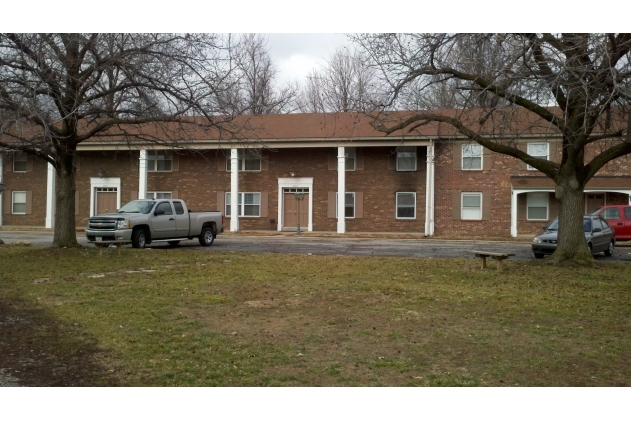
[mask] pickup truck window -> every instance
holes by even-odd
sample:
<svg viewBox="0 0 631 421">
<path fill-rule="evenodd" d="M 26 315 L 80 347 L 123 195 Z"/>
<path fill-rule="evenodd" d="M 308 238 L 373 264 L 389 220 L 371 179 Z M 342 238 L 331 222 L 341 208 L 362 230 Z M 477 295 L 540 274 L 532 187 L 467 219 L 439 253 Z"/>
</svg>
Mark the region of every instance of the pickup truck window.
<svg viewBox="0 0 631 421">
<path fill-rule="evenodd" d="M 174 205 L 176 215 L 180 215 L 184 214 L 184 209 L 182 203 L 178 201 L 174 201 L 173 203 L 173 207 Z"/>
<path fill-rule="evenodd" d="M 155 201 L 143 200 L 138 201 L 133 201 L 128 203 L 118 210 L 117 213 L 137 213 L 148 214 L 156 203 Z"/>
<path fill-rule="evenodd" d="M 173 213 L 171 205 L 169 202 L 160 202 L 156 208 L 156 212 L 158 210 L 163 210 L 165 215 L 173 215 Z"/>
</svg>

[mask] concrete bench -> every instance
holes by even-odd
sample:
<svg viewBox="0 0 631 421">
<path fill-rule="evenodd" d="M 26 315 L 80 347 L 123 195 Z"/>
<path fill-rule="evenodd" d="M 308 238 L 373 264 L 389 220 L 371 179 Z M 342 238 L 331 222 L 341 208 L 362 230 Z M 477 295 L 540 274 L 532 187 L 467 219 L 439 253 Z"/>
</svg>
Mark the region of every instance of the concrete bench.
<svg viewBox="0 0 631 421">
<path fill-rule="evenodd" d="M 500 272 L 502 271 L 502 262 L 503 260 L 516 255 L 513 253 L 502 253 L 482 251 L 472 250 L 470 252 L 475 254 L 475 256 L 482 259 L 482 269 L 486 268 L 486 258 L 489 257 L 497 260 L 497 271 Z"/>
</svg>

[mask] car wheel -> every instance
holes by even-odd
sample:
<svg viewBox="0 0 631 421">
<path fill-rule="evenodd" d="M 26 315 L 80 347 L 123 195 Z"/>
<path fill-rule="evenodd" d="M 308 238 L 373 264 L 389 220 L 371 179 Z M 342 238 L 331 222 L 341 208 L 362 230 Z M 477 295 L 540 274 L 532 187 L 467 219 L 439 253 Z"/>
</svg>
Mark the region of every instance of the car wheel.
<svg viewBox="0 0 631 421">
<path fill-rule="evenodd" d="M 168 241 L 168 244 L 173 247 L 175 247 L 181 242 L 178 240 L 174 241 Z"/>
<path fill-rule="evenodd" d="M 199 237 L 199 241 L 200 245 L 207 247 L 212 245 L 214 241 L 215 235 L 213 230 L 209 227 L 204 227 Z"/>
<path fill-rule="evenodd" d="M 614 241 L 612 240 L 609 244 L 608 249 L 604 252 L 605 256 L 610 257 L 613 255 L 614 251 Z"/>
<path fill-rule="evenodd" d="M 534 253 L 535 258 L 539 259 L 544 258 L 545 254 L 544 256 L 544 253 Z"/>
<path fill-rule="evenodd" d="M 592 252 L 592 244 L 590 243 L 588 243 L 588 251 L 590 254 L 594 254 Z"/>
<path fill-rule="evenodd" d="M 132 247 L 135 248 L 145 248 L 146 244 L 146 234 L 144 230 L 142 229 L 138 229 L 132 233 Z"/>
</svg>

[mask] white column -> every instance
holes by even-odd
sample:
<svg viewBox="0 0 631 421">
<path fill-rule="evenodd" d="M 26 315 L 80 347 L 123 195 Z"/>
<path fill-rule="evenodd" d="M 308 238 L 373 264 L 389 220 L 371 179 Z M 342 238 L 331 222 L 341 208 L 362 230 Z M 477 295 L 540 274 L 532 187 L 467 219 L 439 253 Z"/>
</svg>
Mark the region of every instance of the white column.
<svg viewBox="0 0 631 421">
<path fill-rule="evenodd" d="M 426 179 L 426 209 L 425 232 L 425 236 L 433 236 L 434 232 L 434 194 L 435 190 L 434 181 L 434 146 L 433 141 L 430 141 L 430 145 L 428 145 L 427 150 Z"/>
<path fill-rule="evenodd" d="M 147 177 L 148 179 L 147 173 L 148 169 L 147 168 L 147 150 L 140 150 L 139 167 L 139 182 L 138 195 L 138 199 L 145 199 L 147 192 Z"/>
<path fill-rule="evenodd" d="M 232 148 L 231 153 L 231 204 L 230 202 L 231 207 L 230 232 L 236 232 L 239 230 L 238 207 L 239 178 L 238 157 L 238 149 Z"/>
<path fill-rule="evenodd" d="M 513 237 L 517 237 L 517 192 L 511 189 L 511 236 Z"/>
<path fill-rule="evenodd" d="M 46 203 L 46 207 L 45 228 L 54 228 L 55 202 L 55 181 L 56 173 L 54 168 L 52 164 L 48 162 L 47 171 L 47 180 Z"/>
<path fill-rule="evenodd" d="M 337 200 L 338 204 L 337 207 L 338 211 L 337 224 L 337 233 L 344 234 L 346 229 L 345 226 L 345 171 L 345 147 L 338 147 L 338 196 Z"/>
</svg>

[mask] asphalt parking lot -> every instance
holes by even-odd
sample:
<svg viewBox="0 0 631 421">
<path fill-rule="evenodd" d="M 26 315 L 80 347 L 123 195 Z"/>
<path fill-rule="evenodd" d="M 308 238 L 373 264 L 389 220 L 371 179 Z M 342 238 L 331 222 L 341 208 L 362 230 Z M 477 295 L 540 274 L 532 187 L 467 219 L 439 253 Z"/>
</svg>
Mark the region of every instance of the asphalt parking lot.
<svg viewBox="0 0 631 421">
<path fill-rule="evenodd" d="M 266 236 L 224 235 L 217 236 L 213 246 L 206 248 L 200 246 L 197 240 L 182 241 L 175 250 L 199 250 L 231 252 L 280 253 L 363 256 L 395 256 L 437 258 L 451 258 L 455 257 L 474 258 L 470 250 L 477 250 L 514 253 L 512 259 L 525 260 L 534 259 L 529 242 L 469 241 L 456 241 L 429 239 L 354 238 L 324 237 Z M 52 244 L 53 233 L 32 231 L 26 232 L 0 231 L 0 238 L 7 244 L 17 241 L 29 241 L 32 245 L 45 246 Z M 601 261 L 631 261 L 631 247 L 617 247 L 613 256 L 608 258 L 601 254 L 594 256 Z M 80 244 L 90 247 L 83 233 L 77 233 L 77 239 Z M 156 243 L 147 249 L 165 249 L 170 247 L 164 243 Z"/>
</svg>

